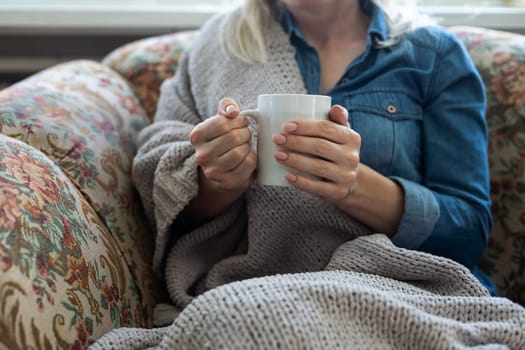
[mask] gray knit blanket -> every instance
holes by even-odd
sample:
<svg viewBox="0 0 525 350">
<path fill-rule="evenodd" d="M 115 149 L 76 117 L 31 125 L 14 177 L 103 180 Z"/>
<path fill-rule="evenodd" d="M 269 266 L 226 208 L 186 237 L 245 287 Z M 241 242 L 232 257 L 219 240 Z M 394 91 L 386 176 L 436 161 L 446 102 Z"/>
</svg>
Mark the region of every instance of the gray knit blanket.
<svg viewBox="0 0 525 350">
<path fill-rule="evenodd" d="M 90 349 L 339 349 L 525 349 L 525 309 L 507 299 L 491 297 L 468 270 L 451 260 L 394 247 L 384 235 L 376 234 L 355 239 L 339 246 L 325 270 L 321 272 L 286 274 L 250 279 L 224 285 L 206 292 L 192 301 L 169 327 L 151 330 L 139 329 L 117 329 L 102 338 Z"/>
<path fill-rule="evenodd" d="M 288 187 L 255 186 L 219 216 L 197 227 L 185 227 L 179 215 L 192 198 L 198 194 L 197 167 L 188 135 L 196 124 L 216 113 L 217 103 L 222 97 L 233 97 L 242 109 L 255 108 L 257 94 L 270 93 L 305 93 L 304 85 L 288 38 L 276 22 L 268 33 L 268 63 L 248 65 L 226 54 L 221 48 L 217 37 L 223 17 L 217 17 L 202 28 L 200 36 L 181 60 L 176 76 L 163 84 L 155 123 L 140 132 L 138 143 L 139 148 L 133 167 L 133 178 L 150 221 L 155 229 L 154 270 L 165 280 L 172 306 L 157 308 L 156 323 L 167 327 L 152 329 L 117 329 L 100 338 L 90 349 L 372 349 L 376 348 L 447 349 L 474 347 L 486 349 L 525 349 L 525 309 L 507 299 L 491 297 L 466 267 L 447 259 L 394 246 L 385 235 L 375 234 L 338 208 L 315 197 Z"/>
</svg>

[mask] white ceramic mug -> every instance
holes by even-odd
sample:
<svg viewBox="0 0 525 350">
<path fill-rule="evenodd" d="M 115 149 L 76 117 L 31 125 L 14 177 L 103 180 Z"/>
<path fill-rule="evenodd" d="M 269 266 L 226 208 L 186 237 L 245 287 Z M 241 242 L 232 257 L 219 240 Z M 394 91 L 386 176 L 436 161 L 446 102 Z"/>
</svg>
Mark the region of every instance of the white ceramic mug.
<svg viewBox="0 0 525 350">
<path fill-rule="evenodd" d="M 286 173 L 290 172 L 289 168 L 277 162 L 274 157 L 274 152 L 281 149 L 274 144 L 272 139 L 273 135 L 282 133 L 282 125 L 288 122 L 301 119 L 306 120 L 327 120 L 331 106 L 331 97 L 322 95 L 292 94 L 267 94 L 263 95 L 259 95 L 257 101 L 257 109 L 242 111 L 242 115 L 254 117 L 258 124 L 257 147 L 257 183 L 265 185 L 282 186 L 290 186 L 285 177 Z"/>
</svg>

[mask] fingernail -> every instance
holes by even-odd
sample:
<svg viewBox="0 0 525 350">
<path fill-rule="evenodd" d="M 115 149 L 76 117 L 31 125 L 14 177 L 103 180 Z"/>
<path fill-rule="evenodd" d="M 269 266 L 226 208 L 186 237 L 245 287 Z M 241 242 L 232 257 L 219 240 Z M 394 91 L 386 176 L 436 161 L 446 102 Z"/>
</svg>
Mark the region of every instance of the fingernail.
<svg viewBox="0 0 525 350">
<path fill-rule="evenodd" d="M 297 130 L 297 124 L 293 123 L 287 123 L 283 124 L 282 128 L 284 132 L 293 132 Z"/>
<path fill-rule="evenodd" d="M 337 105 L 334 107 L 337 107 L 343 114 L 347 119 L 348 117 L 348 110 L 342 106 L 341 105 Z"/>
<path fill-rule="evenodd" d="M 285 175 L 286 179 L 290 182 L 295 183 L 297 180 L 297 176 L 293 174 L 289 173 Z"/>
<path fill-rule="evenodd" d="M 227 114 L 229 114 L 235 111 L 236 109 L 236 108 L 233 104 L 229 104 L 231 105 L 226 106 L 225 110 Z"/>
<path fill-rule="evenodd" d="M 249 126 L 250 124 L 250 120 L 246 118 L 244 120 L 244 124 L 245 126 Z"/>
<path fill-rule="evenodd" d="M 349 113 L 347 109 L 343 107 L 340 108 L 342 109 L 346 119 L 348 119 Z"/>
<path fill-rule="evenodd" d="M 288 154 L 284 152 L 278 151 L 274 153 L 275 158 L 279 160 L 283 161 L 288 159 Z"/>
<path fill-rule="evenodd" d="M 286 137 L 282 135 L 278 134 L 273 136 L 273 141 L 277 144 L 281 145 L 286 143 Z"/>
</svg>

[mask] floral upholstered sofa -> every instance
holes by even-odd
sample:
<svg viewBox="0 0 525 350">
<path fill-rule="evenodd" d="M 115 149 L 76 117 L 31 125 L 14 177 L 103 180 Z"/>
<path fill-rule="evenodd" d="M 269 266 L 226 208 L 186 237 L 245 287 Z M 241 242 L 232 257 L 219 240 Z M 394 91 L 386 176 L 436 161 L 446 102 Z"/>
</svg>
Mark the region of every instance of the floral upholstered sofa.
<svg viewBox="0 0 525 350">
<path fill-rule="evenodd" d="M 150 268 L 153 234 L 147 223 L 130 177 L 137 133 L 153 119 L 161 82 L 175 72 L 180 55 L 195 36 L 195 32 L 183 32 L 143 40 L 126 45 L 109 54 L 102 62 L 76 61 L 52 67 L 0 92 L 0 349 L 83 349 L 104 333 L 115 327 L 151 327 L 152 307 L 157 297 L 155 280 Z M 495 225 L 482 266 L 496 282 L 501 293 L 525 306 L 525 37 L 514 34 L 466 27 L 451 28 L 466 45 L 484 79 L 489 103 L 487 113 L 490 136 L 489 150 L 493 207 Z"/>
</svg>

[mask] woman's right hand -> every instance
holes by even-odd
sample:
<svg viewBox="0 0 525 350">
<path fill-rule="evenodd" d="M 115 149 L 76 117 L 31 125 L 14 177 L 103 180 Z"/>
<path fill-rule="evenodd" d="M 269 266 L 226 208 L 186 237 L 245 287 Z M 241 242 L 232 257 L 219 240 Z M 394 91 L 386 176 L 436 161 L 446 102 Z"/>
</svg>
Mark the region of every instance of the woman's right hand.
<svg viewBox="0 0 525 350">
<path fill-rule="evenodd" d="M 256 157 L 250 145 L 251 135 L 247 119 L 240 115 L 239 108 L 235 101 L 230 98 L 224 98 L 219 102 L 217 115 L 209 118 L 198 124 L 191 132 L 189 139 L 195 150 L 196 156 L 196 161 L 200 168 L 199 180 L 200 186 L 221 192 L 230 192 L 238 197 L 250 187 L 254 179 L 256 163 Z"/>
</svg>

